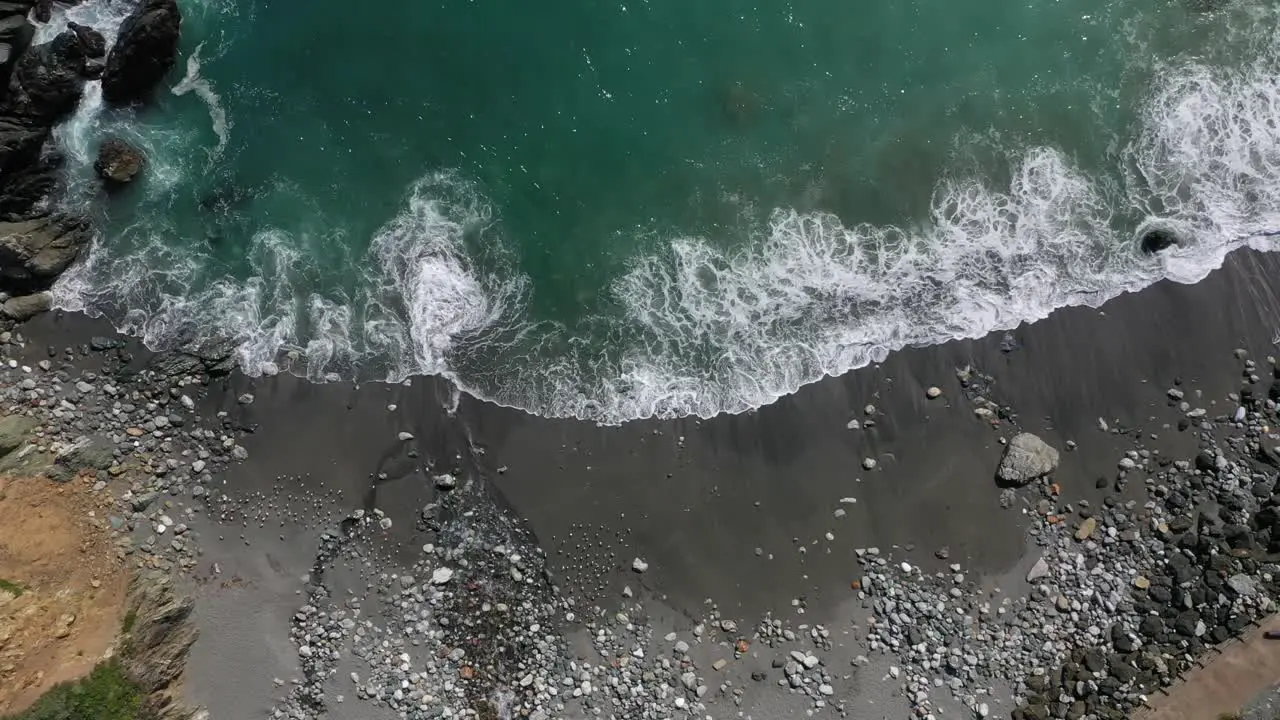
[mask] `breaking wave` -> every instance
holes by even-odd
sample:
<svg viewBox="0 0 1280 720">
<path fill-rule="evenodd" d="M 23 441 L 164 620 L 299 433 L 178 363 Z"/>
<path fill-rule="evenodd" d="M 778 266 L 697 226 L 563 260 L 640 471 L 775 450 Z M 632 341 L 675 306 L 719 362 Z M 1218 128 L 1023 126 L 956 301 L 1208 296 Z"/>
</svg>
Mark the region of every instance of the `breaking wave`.
<svg viewBox="0 0 1280 720">
<path fill-rule="evenodd" d="M 57 286 L 59 307 L 106 314 L 154 347 L 170 346 L 202 334 L 228 334 L 240 340 L 241 362 L 250 374 L 287 369 L 321 380 L 374 372 L 392 382 L 420 373 L 445 375 L 476 396 L 539 414 L 613 423 L 644 417 L 707 416 L 751 410 L 823 377 L 882 360 L 893 350 L 974 337 L 1043 318 L 1060 306 L 1099 304 L 1162 279 L 1198 282 L 1238 246 L 1276 250 L 1264 232 L 1280 228 L 1280 38 L 1269 16 L 1263 31 L 1236 40 L 1252 45 L 1252 61 L 1241 66 L 1189 59 L 1161 69 L 1129 141 L 1116 150 L 1117 178 L 1092 177 L 1059 148 L 1035 147 L 1010 154 L 1010 178 L 997 188 L 984 178 L 957 174 L 939 179 L 927 217 L 914 225 L 849 225 L 830 213 L 777 208 L 747 246 L 730 251 L 700 237 L 673 237 L 661 251 L 636 259 L 613 284 L 605 312 L 575 328 L 532 323 L 525 312 L 534 289 L 507 246 L 500 214 L 477 187 L 454 172 L 431 172 L 409 187 L 399 212 L 376 233 L 366 257 L 354 258 L 361 280 L 347 291 L 314 292 L 312 261 L 287 231 L 269 228 L 254 235 L 249 254 L 250 279 L 208 278 L 206 258 L 165 244 L 163 228 L 147 227 L 150 239 L 124 255 L 101 241 Z M 199 47 L 174 93 L 194 92 L 208 103 L 222 149 L 229 126 L 214 92 L 199 78 Z M 1154 258 L 1136 251 L 1134 237 L 1152 223 L 1176 230 L 1181 244 Z M 63 143 L 78 153 L 80 130 L 63 130 Z"/>
</svg>

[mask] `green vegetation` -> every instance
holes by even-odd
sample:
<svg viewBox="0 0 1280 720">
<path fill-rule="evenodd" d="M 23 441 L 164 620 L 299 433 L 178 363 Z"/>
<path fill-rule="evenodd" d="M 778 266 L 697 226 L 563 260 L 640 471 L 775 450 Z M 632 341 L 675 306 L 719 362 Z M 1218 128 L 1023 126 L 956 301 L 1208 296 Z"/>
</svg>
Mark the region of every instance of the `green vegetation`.
<svg viewBox="0 0 1280 720">
<path fill-rule="evenodd" d="M 16 597 L 22 595 L 25 590 L 22 586 L 16 583 L 0 578 L 0 590 L 8 592 Z"/>
<path fill-rule="evenodd" d="M 117 662 L 112 660 L 100 664 L 86 677 L 76 681 L 57 685 L 42 696 L 32 707 L 21 713 L 4 717 L 0 720 L 142 720 L 142 695 L 137 686 L 130 682 Z"/>
<path fill-rule="evenodd" d="M 135 625 L 137 616 L 136 615 L 136 610 L 130 609 L 124 617 L 122 627 L 122 634 L 126 634 L 130 632 Z"/>
<path fill-rule="evenodd" d="M 116 661 L 108 661 L 99 665 L 86 677 L 76 681 L 60 684 L 49 690 L 30 709 L 15 715 L 7 716 L 2 720 L 140 720 L 141 706 L 141 694 L 136 686 L 129 681 Z"/>
</svg>

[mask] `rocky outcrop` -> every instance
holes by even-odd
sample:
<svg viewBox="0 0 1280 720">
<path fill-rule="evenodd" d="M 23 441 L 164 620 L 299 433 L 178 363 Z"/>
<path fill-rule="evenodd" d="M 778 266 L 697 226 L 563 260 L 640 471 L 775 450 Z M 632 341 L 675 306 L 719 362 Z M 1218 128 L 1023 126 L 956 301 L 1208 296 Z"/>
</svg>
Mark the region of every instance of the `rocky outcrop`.
<svg viewBox="0 0 1280 720">
<path fill-rule="evenodd" d="M 24 322 L 42 313 L 49 311 L 52 307 L 52 296 L 47 290 L 26 295 L 8 298 L 0 306 L 0 312 L 6 317 L 17 322 Z"/>
<path fill-rule="evenodd" d="M 7 85 L 13 69 L 18 60 L 26 50 L 34 36 L 34 31 L 27 18 L 32 6 L 32 2 L 16 1 L 0 1 L 0 102 L 4 98 Z"/>
<path fill-rule="evenodd" d="M 190 649 L 198 636 L 191 618 L 194 604 L 192 598 L 175 590 L 170 574 L 152 571 L 140 571 L 132 580 L 127 600 L 125 628 L 120 656 L 126 675 L 144 691 L 144 716 L 167 720 L 185 720 L 194 714 L 180 699 L 178 690 Z"/>
<path fill-rule="evenodd" d="M 123 22 L 115 45 L 111 48 L 102 78 L 103 99 L 109 104 L 119 106 L 145 101 L 156 86 L 173 67 L 177 59 L 181 17 L 176 0 L 146 0 Z"/>
<path fill-rule="evenodd" d="M 47 289 L 60 274 L 74 262 L 91 237 L 91 225 L 86 219 L 57 215 L 53 215 L 20 222 L 0 222 L 0 289 L 14 294 Z"/>
<path fill-rule="evenodd" d="M 189 344 L 180 348 L 159 353 L 154 356 L 148 365 L 149 370 L 164 377 L 205 374 L 216 377 L 229 374 L 236 366 L 236 355 L 237 343 L 230 339 L 212 339 L 202 342 Z"/>
<path fill-rule="evenodd" d="M 103 142 L 99 150 L 94 166 L 95 171 L 105 182 L 108 188 L 117 188 L 131 182 L 141 170 L 146 160 L 139 150 L 125 141 L 118 138 L 110 138 Z"/>
<path fill-rule="evenodd" d="M 107 51 L 106 39 L 102 34 L 91 27 L 73 22 L 67 22 L 68 30 L 75 34 L 86 58 L 91 59 L 105 58 Z"/>
<path fill-rule="evenodd" d="M 29 126 L 50 128 L 73 112 L 81 97 L 85 79 L 83 74 L 87 57 L 76 33 L 66 30 L 47 43 L 33 47 L 24 54 L 18 62 L 11 77 L 4 105 L 4 115 L 20 119 Z"/>
<path fill-rule="evenodd" d="M 1023 485 L 1032 480 L 1050 474 L 1057 468 L 1059 461 L 1059 452 L 1036 435 L 1029 433 L 1020 433 L 1009 441 L 997 471 L 998 479 L 1011 485 Z"/>
</svg>

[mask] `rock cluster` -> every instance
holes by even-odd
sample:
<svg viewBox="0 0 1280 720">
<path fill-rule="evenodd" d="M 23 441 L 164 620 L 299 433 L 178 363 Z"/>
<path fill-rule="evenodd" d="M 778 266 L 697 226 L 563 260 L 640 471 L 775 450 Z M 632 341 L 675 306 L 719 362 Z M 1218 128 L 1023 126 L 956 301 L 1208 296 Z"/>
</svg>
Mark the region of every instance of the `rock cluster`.
<svg viewBox="0 0 1280 720">
<path fill-rule="evenodd" d="M 1145 503 L 1110 495 L 1096 507 L 1085 501 L 1065 502 L 1057 486 L 1046 479 L 1029 487 L 1034 523 L 1029 533 L 1043 551 L 1026 576 L 1031 592 L 1024 598 L 985 592 L 955 564 L 949 573 L 925 574 L 907 564 L 898 565 L 872 552 L 861 553 L 864 570 L 860 593 L 876 615 L 867 632 L 870 649 L 894 654 L 903 665 L 903 688 L 920 718 L 933 716 L 933 692 L 949 692 L 984 717 L 993 705 L 986 699 L 995 685 L 1012 684 L 1019 706 L 1013 713 L 1015 720 L 1125 718 L 1149 695 L 1189 670 L 1206 648 L 1237 635 L 1276 608 L 1280 571 L 1270 555 L 1280 549 L 1279 437 L 1270 431 L 1279 425 L 1280 368 L 1265 400 L 1250 388 L 1258 376 L 1252 361 L 1245 364 L 1246 387 L 1230 397 L 1232 413 L 1215 418 L 1183 401 L 1181 391 L 1169 393 L 1181 427 L 1198 433 L 1201 449 L 1194 459 L 1173 460 L 1145 447 L 1141 432 L 1133 432 L 1134 447 L 1117 461 L 1116 493 L 1136 479 L 1145 485 Z"/>
</svg>

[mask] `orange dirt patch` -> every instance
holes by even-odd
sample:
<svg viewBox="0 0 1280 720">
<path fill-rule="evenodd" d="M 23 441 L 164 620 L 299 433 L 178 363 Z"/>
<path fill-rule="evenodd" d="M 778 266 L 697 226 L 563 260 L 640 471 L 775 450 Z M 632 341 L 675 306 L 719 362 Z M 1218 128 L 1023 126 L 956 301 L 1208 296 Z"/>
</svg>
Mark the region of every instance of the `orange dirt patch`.
<svg viewBox="0 0 1280 720">
<path fill-rule="evenodd" d="M 83 676 L 112 652 L 121 627 L 128 575 L 117 555 L 106 519 L 112 503 L 106 493 L 93 494 L 88 487 L 93 480 L 78 479 L 64 485 L 42 478 L 5 478 L 0 478 L 0 581 L 0 639 L 0 716 L 27 708 L 54 684 Z M 21 587 L 20 595 L 3 589 L 7 582 Z"/>
</svg>

